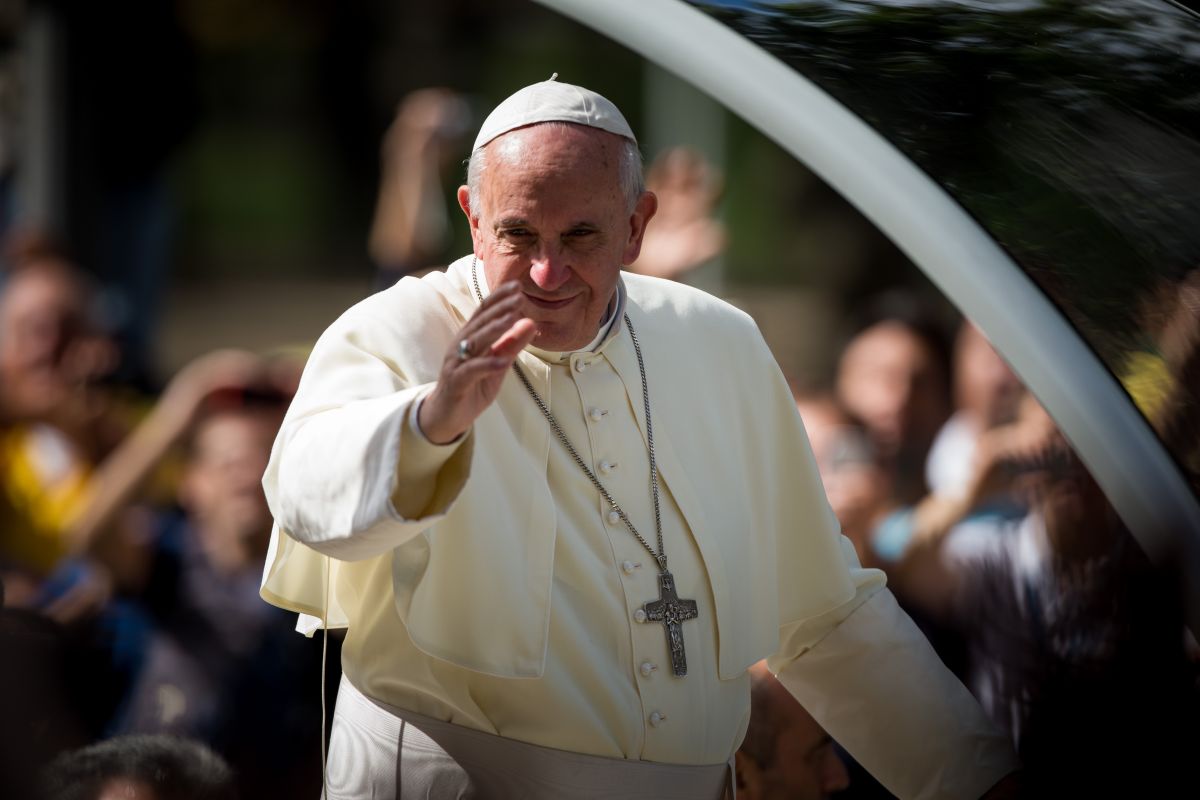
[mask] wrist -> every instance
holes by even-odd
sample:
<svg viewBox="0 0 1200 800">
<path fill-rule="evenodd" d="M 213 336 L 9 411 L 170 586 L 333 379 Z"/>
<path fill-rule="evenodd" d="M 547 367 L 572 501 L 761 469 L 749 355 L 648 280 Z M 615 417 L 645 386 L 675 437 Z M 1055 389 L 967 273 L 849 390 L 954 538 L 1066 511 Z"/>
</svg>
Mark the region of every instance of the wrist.
<svg viewBox="0 0 1200 800">
<path fill-rule="evenodd" d="M 413 419 L 416 432 L 428 442 L 437 446 L 448 446 L 456 443 L 466 434 L 465 430 L 449 430 L 450 426 L 440 425 L 434 412 L 430 410 L 431 404 L 426 402 L 432 395 L 428 395 L 419 400 Z"/>
</svg>

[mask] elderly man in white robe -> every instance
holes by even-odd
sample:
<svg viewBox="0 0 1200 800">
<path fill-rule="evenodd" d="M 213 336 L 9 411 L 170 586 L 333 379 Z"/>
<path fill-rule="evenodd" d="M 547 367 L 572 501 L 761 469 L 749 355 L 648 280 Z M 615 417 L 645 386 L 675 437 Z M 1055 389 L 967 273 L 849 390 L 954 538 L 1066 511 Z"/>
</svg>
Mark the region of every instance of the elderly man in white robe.
<svg viewBox="0 0 1200 800">
<path fill-rule="evenodd" d="M 636 258 L 657 199 L 643 188 L 635 135 L 616 107 L 597 93 L 552 79 L 520 90 L 492 111 L 478 135 L 459 199 L 472 233 L 475 253 L 423 278 L 406 278 L 348 310 L 317 342 L 263 481 L 277 525 L 261 594 L 316 625 L 348 628 L 328 761 L 328 797 L 720 798 L 730 790 L 730 762 L 748 726 L 751 665 L 761 659 L 826 729 L 901 798 L 967 798 L 1006 791 L 1016 764 L 1012 750 L 895 604 L 880 572 L 861 568 L 830 511 L 790 392 L 752 320 L 728 305 L 691 287 L 621 271 Z"/>
</svg>

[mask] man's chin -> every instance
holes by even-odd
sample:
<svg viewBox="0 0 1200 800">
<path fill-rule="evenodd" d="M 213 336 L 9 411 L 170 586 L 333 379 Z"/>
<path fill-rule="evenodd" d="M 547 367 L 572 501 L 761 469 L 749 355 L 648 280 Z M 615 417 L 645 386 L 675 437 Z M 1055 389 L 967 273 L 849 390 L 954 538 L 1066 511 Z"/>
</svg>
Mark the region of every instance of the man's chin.
<svg viewBox="0 0 1200 800">
<path fill-rule="evenodd" d="M 574 351 L 582 348 L 590 342 L 594 335 L 584 338 L 575 325 L 569 327 L 551 322 L 537 321 L 538 331 L 532 343 L 537 348 L 551 352 L 565 352 Z"/>
</svg>

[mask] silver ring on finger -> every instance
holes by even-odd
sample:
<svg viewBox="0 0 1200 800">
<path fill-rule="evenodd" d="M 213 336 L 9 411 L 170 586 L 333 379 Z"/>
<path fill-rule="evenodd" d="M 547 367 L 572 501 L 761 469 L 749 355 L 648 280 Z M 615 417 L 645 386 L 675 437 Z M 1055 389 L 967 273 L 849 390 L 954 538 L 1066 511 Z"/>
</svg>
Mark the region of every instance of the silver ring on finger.
<svg viewBox="0 0 1200 800">
<path fill-rule="evenodd" d="M 464 338 L 459 341 L 457 345 L 456 352 L 457 356 L 460 361 L 464 361 L 471 357 L 471 345 L 468 339 Z"/>
</svg>

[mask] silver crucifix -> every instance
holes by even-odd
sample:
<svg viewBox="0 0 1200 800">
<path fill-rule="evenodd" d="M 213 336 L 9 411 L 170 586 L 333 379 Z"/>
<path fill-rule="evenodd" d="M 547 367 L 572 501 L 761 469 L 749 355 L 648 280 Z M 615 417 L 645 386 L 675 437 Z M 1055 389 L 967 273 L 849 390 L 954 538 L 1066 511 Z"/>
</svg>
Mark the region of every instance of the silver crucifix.
<svg viewBox="0 0 1200 800">
<path fill-rule="evenodd" d="M 644 610 L 648 621 L 662 622 L 665 627 L 672 665 L 673 674 L 678 677 L 686 676 L 687 667 L 681 622 L 698 617 L 697 603 L 693 600 L 678 598 L 672 574 L 664 570 L 659 576 L 660 599 L 644 604 Z"/>
</svg>

